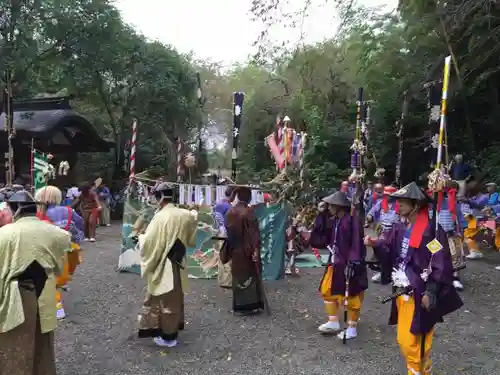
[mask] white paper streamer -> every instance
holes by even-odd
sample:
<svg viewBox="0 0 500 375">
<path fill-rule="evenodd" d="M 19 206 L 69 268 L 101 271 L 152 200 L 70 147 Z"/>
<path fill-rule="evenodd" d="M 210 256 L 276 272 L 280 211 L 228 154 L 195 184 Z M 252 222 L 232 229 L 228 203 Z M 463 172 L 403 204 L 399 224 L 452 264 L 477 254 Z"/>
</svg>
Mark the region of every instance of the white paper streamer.
<svg viewBox="0 0 500 375">
<path fill-rule="evenodd" d="M 186 201 L 185 189 L 185 185 L 184 184 L 180 184 L 179 187 L 179 204 L 184 205 Z"/>
<path fill-rule="evenodd" d="M 204 203 L 204 197 L 203 190 L 202 186 L 198 185 L 197 185 L 194 187 L 195 191 L 195 203 L 199 205 L 205 204 Z"/>
<path fill-rule="evenodd" d="M 216 191 L 216 201 L 219 202 L 225 198 L 225 192 L 227 188 L 226 186 L 217 186 Z"/>
<path fill-rule="evenodd" d="M 251 191 L 252 195 L 251 204 L 254 205 L 258 203 L 259 203 L 258 200 L 258 195 L 259 191 L 257 190 L 253 190 Z"/>
<path fill-rule="evenodd" d="M 258 191 L 257 198 L 257 203 L 264 203 L 264 193 L 262 191 Z"/>
<path fill-rule="evenodd" d="M 212 204 L 212 187 L 210 186 L 205 186 L 205 203 L 207 206 L 211 206 Z"/>
<path fill-rule="evenodd" d="M 193 199 L 194 186 L 192 185 L 187 185 L 187 193 L 186 204 L 190 205 L 195 203 Z"/>
</svg>

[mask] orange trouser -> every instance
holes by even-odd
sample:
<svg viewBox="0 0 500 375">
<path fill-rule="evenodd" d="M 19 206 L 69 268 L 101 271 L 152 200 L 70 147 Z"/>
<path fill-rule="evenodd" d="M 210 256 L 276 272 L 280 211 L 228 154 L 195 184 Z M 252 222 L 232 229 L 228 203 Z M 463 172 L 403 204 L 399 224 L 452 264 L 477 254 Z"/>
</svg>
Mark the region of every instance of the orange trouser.
<svg viewBox="0 0 500 375">
<path fill-rule="evenodd" d="M 72 243 L 72 251 L 66 254 L 66 258 L 64 262 L 64 269 L 62 274 L 56 278 L 56 288 L 57 286 L 56 295 L 57 304 L 61 304 L 62 298 L 60 288 L 64 287 L 70 282 L 75 271 L 79 264 L 81 264 L 81 252 L 80 245 Z"/>
<path fill-rule="evenodd" d="M 432 363 L 430 359 L 430 353 L 433 339 L 434 329 L 426 334 L 424 340 L 424 351 L 422 359 L 422 335 L 415 335 L 410 332 L 410 329 L 414 314 L 415 304 L 414 298 L 410 296 L 399 296 L 396 301 L 398 312 L 397 335 L 397 340 L 401 351 L 406 361 L 408 371 L 408 375 L 432 375 Z"/>
<path fill-rule="evenodd" d="M 72 251 L 68 253 L 68 266 L 69 274 L 71 277 L 74 273 L 77 267 L 81 264 L 82 260 L 81 255 L 81 250 L 80 245 L 73 243 L 72 244 Z"/>
<path fill-rule="evenodd" d="M 325 305 L 325 310 L 330 320 L 337 320 L 340 307 L 341 307 L 345 300 L 345 295 L 331 295 L 331 286 L 334 271 L 332 266 L 329 266 L 323 278 L 320 289 Z M 351 326 L 355 326 L 359 320 L 360 312 L 364 298 L 364 292 L 362 292 L 357 295 L 347 297 L 347 306 L 348 324 Z"/>
<path fill-rule="evenodd" d="M 468 225 L 464 232 L 465 241 L 470 252 L 480 252 L 480 250 L 478 244 L 474 239 L 479 232 L 479 230 L 477 227 L 477 219 L 472 217 L 468 219 L 467 224 L 468 222 Z"/>
<path fill-rule="evenodd" d="M 500 251 L 500 228 L 499 226 L 496 230 L 495 237 L 495 248 Z"/>
</svg>

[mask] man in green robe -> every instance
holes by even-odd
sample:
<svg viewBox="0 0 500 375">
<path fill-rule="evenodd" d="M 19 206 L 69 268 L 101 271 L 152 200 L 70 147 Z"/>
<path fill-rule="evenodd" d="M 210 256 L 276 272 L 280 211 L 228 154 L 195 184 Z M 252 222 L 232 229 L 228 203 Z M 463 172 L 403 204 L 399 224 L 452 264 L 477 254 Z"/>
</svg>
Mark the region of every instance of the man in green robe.
<svg viewBox="0 0 500 375">
<path fill-rule="evenodd" d="M 187 290 L 186 253 L 186 248 L 196 246 L 197 212 L 178 208 L 173 203 L 174 190 L 168 183 L 161 183 L 155 190 L 155 196 L 160 206 L 160 210 L 155 215 L 149 224 L 144 235 L 138 236 L 141 249 L 141 273 L 147 284 L 147 290 L 146 297 L 139 315 L 139 337 L 146 338 L 150 336 L 159 347 L 173 347 L 177 345 L 178 331 L 184 329 L 184 294 Z"/>
<path fill-rule="evenodd" d="M 0 375 L 56 375 L 53 333 L 57 326 L 56 311 L 56 279 L 63 271 L 66 252 L 71 250 L 70 234 L 58 227 L 36 218 L 37 206 L 31 194 L 26 191 L 11 192 L 7 194 L 7 202 L 13 213 L 14 222 L 0 227 Z"/>
</svg>

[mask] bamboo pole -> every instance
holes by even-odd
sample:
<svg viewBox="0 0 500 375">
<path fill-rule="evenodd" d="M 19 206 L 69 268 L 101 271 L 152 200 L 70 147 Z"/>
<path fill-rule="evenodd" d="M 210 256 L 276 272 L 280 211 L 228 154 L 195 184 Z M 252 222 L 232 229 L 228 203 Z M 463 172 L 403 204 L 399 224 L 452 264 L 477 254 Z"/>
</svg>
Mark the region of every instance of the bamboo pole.
<svg viewBox="0 0 500 375">
<path fill-rule="evenodd" d="M 437 170 L 441 169 L 443 154 L 443 147 L 445 135 L 446 120 L 447 112 L 447 101 L 450 71 L 451 56 L 447 56 L 445 59 L 443 78 L 442 92 L 441 105 L 441 112 L 439 133 L 437 155 L 437 159 L 435 169 Z"/>
</svg>

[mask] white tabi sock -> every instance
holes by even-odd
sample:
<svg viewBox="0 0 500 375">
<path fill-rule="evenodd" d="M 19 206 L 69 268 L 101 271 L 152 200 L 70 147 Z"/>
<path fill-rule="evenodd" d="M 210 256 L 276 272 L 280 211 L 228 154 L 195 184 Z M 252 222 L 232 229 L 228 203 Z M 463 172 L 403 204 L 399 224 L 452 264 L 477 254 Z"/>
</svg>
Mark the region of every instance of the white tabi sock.
<svg viewBox="0 0 500 375">
<path fill-rule="evenodd" d="M 347 340 L 352 339 L 357 337 L 357 328 L 355 327 L 348 327 L 347 329 L 343 331 L 338 334 L 338 338 L 343 339 L 345 334 Z"/>
<path fill-rule="evenodd" d="M 156 337 L 152 340 L 156 343 L 155 344 L 161 347 L 167 347 L 171 348 L 177 346 L 177 340 L 165 340 L 160 337 Z"/>
<path fill-rule="evenodd" d="M 336 331 L 340 330 L 340 325 L 338 320 L 329 320 L 329 321 L 323 324 L 318 327 L 318 330 L 322 332 L 329 332 Z"/>
<path fill-rule="evenodd" d="M 63 307 L 61 307 L 57 309 L 56 313 L 56 317 L 58 320 L 63 319 L 66 317 L 65 311 Z"/>
</svg>

